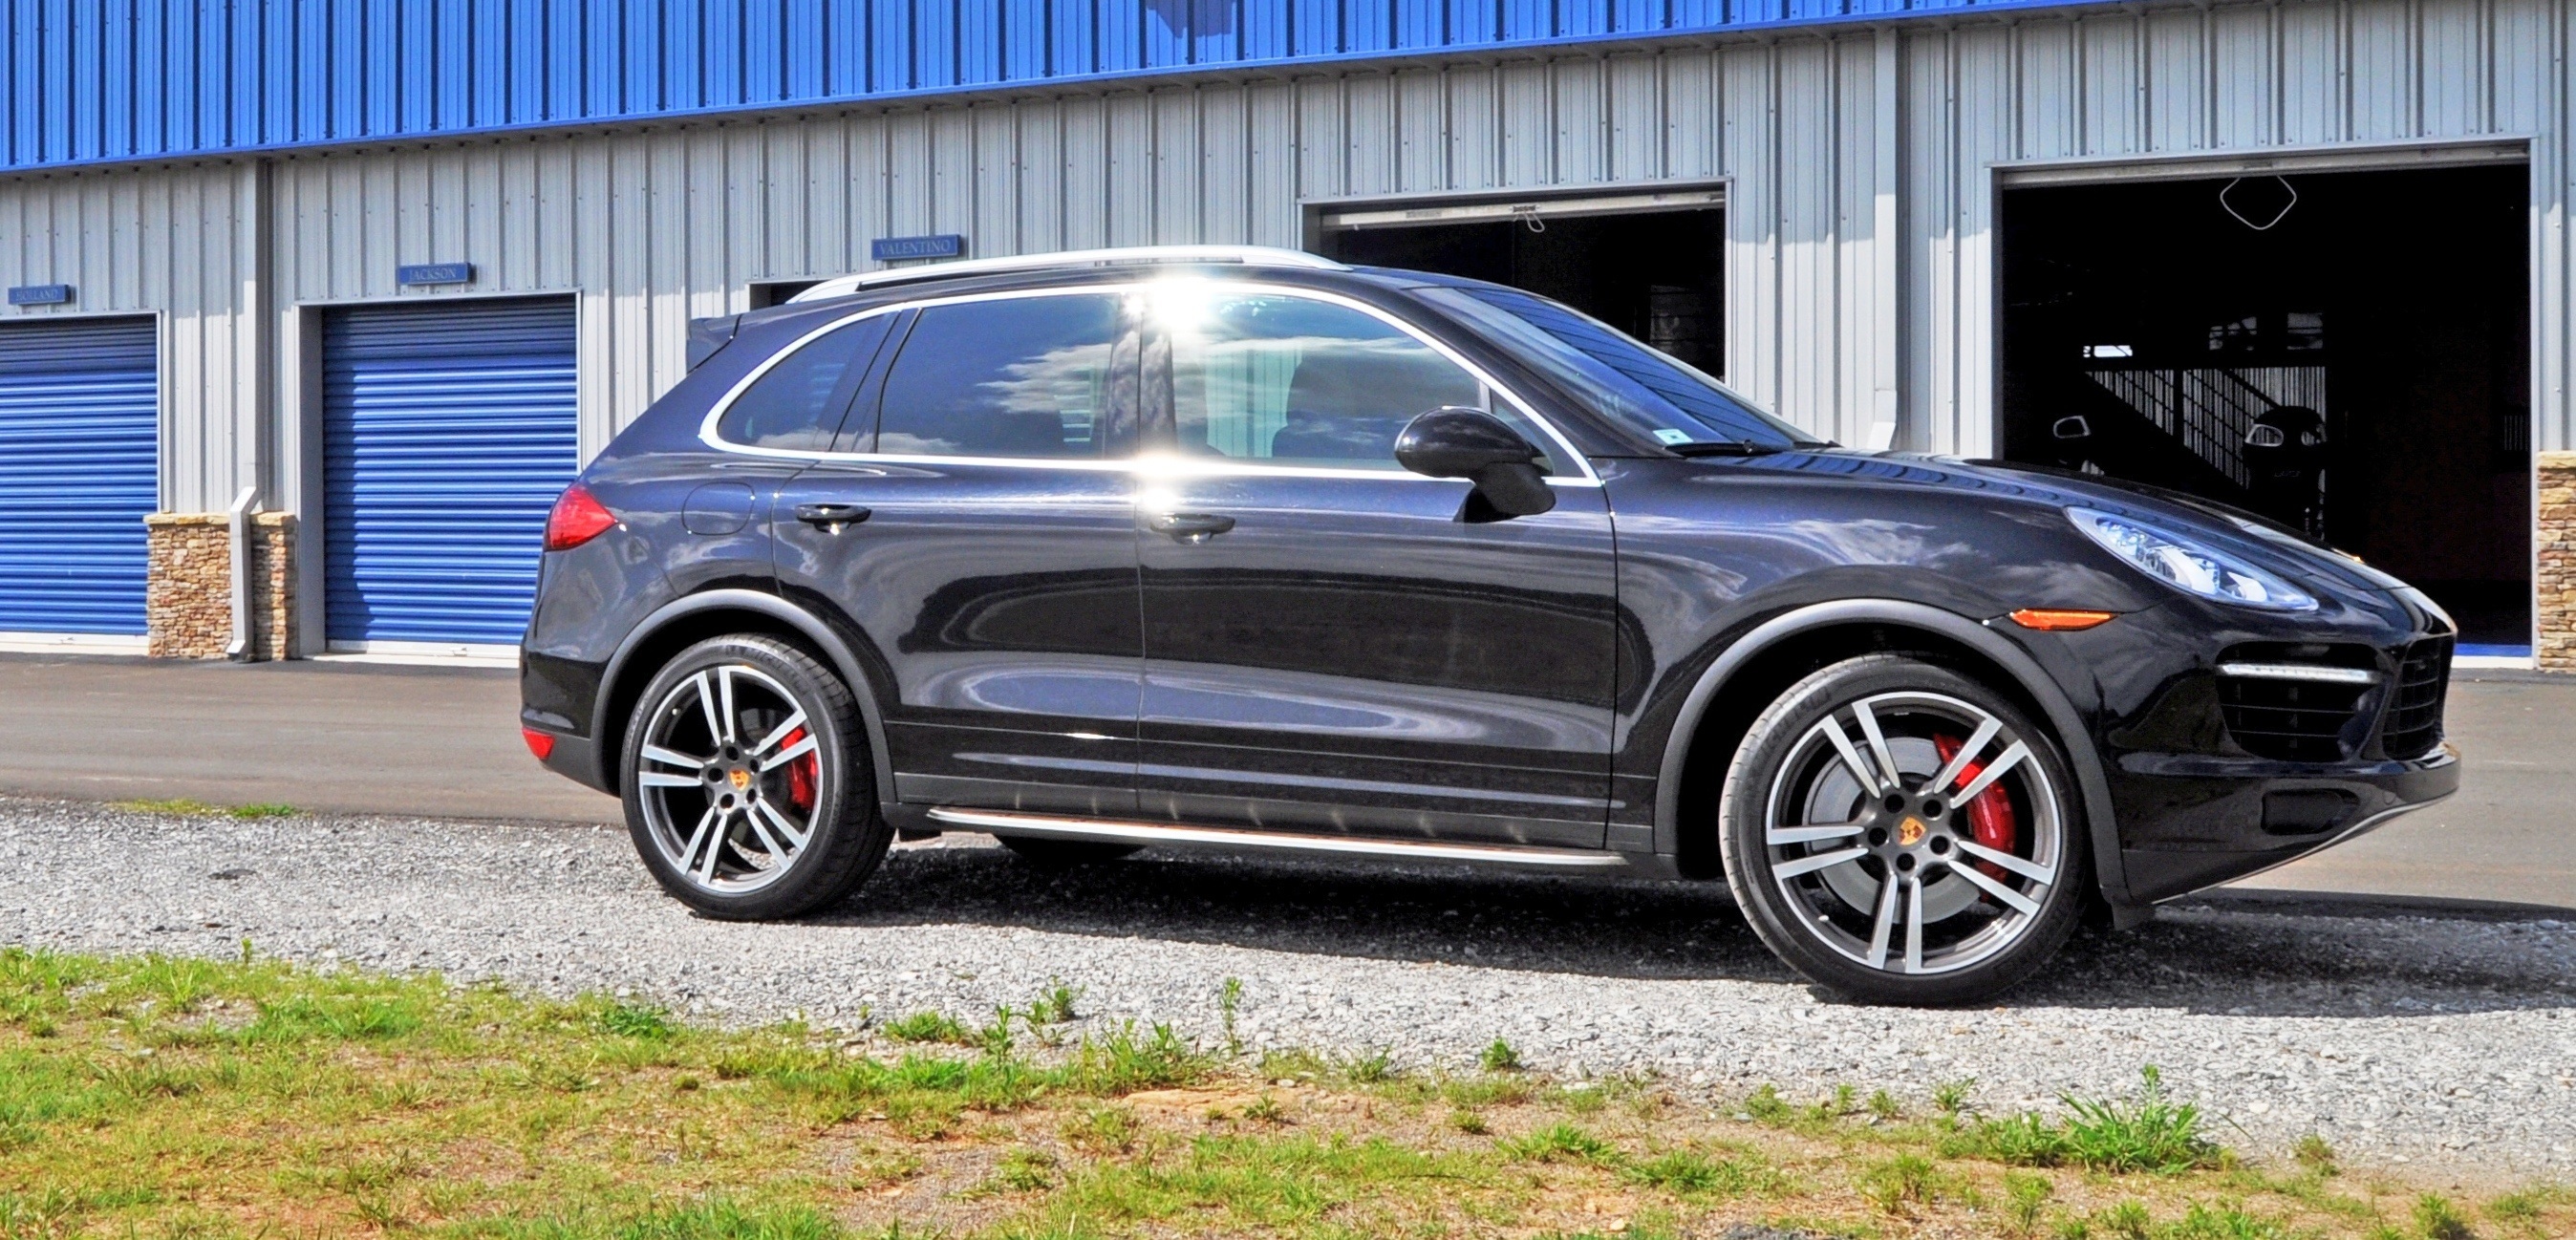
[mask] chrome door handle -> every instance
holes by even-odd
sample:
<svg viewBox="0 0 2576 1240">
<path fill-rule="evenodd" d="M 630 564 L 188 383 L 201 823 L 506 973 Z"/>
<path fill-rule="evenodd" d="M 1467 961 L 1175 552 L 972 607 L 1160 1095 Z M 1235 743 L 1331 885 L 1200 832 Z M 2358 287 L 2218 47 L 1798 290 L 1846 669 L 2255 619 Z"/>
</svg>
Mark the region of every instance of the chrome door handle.
<svg viewBox="0 0 2576 1240">
<path fill-rule="evenodd" d="M 1155 531 L 1169 535 L 1183 543 L 1198 543 L 1233 529 L 1237 523 L 1233 517 L 1215 514 L 1195 513 L 1162 513 L 1149 518 L 1148 525 Z"/>
<path fill-rule="evenodd" d="M 795 506 L 795 516 L 799 521 L 837 532 L 838 527 L 865 522 L 873 513 L 867 506 L 851 503 L 803 503 Z"/>
</svg>

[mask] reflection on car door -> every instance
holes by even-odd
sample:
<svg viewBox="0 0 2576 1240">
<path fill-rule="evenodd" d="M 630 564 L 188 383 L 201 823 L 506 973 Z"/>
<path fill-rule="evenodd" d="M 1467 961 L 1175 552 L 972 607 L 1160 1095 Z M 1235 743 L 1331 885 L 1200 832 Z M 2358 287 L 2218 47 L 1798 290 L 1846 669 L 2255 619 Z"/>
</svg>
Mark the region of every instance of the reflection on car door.
<svg viewBox="0 0 2576 1240">
<path fill-rule="evenodd" d="M 1295 830 L 1599 847 L 1606 831 L 1615 612 L 1612 534 L 1601 488 L 1576 478 L 1555 484 L 1557 509 L 1541 516 L 1480 522 L 1461 520 L 1468 483 L 1414 476 L 1394 464 L 1392 443 L 1411 416 L 1445 404 L 1492 408 L 1544 444 L 1544 433 L 1453 360 L 1375 314 L 1317 295 L 1217 284 L 1157 293 L 1150 307 L 1142 411 L 1149 453 L 1138 497 L 1146 652 L 1139 783 L 1149 817 Z M 1558 448 L 1553 474 L 1580 469 Z"/>
<path fill-rule="evenodd" d="M 876 670 L 898 800 L 920 803 L 1127 816 L 1134 811 L 1135 716 L 1141 673 L 1131 451 L 1137 346 L 1124 297 L 1096 290 L 961 300 L 913 313 L 844 427 L 835 453 L 784 485 L 777 503 L 778 571 L 783 590 L 818 596 L 862 630 L 884 665 Z"/>
</svg>

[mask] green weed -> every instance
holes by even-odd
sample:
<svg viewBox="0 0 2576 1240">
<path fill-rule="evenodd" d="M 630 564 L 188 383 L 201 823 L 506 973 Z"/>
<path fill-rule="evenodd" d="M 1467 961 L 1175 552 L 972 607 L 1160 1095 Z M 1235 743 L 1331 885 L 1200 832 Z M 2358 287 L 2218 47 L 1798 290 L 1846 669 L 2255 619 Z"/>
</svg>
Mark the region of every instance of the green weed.
<svg viewBox="0 0 2576 1240">
<path fill-rule="evenodd" d="M 1863 1196 L 1888 1213 L 1901 1213 L 1912 1207 L 1930 1205 L 1956 1194 L 1958 1190 L 1957 1178 L 1942 1170 L 1931 1160 L 1920 1154 L 1904 1153 L 1866 1169 L 1858 1180 L 1858 1187 Z"/>
<path fill-rule="evenodd" d="M 1947 1151 L 1972 1154 L 2019 1166 L 2077 1166 L 2100 1171 L 2171 1174 L 2218 1165 L 2223 1151 L 2201 1135 L 2199 1111 L 2194 1104 L 2172 1102 L 2163 1095 L 2159 1072 L 2152 1065 L 2143 1070 L 2144 1087 L 2134 1104 L 2061 1096 L 2070 1116 L 2056 1121 L 2029 1113 L 1975 1123 Z"/>
<path fill-rule="evenodd" d="M 667 1010 L 657 1006 L 618 1001 L 602 1006 L 592 1017 L 593 1024 L 602 1032 L 616 1036 L 648 1041 L 666 1041 L 676 1036 L 679 1030 Z"/>
<path fill-rule="evenodd" d="M 978 1036 L 955 1018 L 939 1012 L 924 1010 L 886 1022 L 882 1029 L 888 1036 L 903 1042 L 972 1045 L 978 1041 Z"/>
<path fill-rule="evenodd" d="M 1607 1141 L 1573 1125 L 1558 1123 L 1535 1131 L 1524 1137 L 1499 1143 L 1498 1148 L 1510 1158 L 1528 1161 L 1556 1162 L 1563 1161 L 1605 1164 L 1616 1161 L 1617 1149 Z"/>
<path fill-rule="evenodd" d="M 2425 1240 L 2471 1240 L 2473 1232 L 2467 1220 L 2453 1203 L 2441 1195 L 2428 1193 L 2418 1196 L 2412 1210 L 2412 1217 L 2417 1233 Z"/>
<path fill-rule="evenodd" d="M 1695 1150 L 1677 1149 L 1628 1165 L 1622 1174 L 1631 1182 L 1691 1197 L 1736 1196 L 1753 1190 L 1770 1179 L 1767 1167 L 1734 1157 L 1712 1158 Z"/>
</svg>

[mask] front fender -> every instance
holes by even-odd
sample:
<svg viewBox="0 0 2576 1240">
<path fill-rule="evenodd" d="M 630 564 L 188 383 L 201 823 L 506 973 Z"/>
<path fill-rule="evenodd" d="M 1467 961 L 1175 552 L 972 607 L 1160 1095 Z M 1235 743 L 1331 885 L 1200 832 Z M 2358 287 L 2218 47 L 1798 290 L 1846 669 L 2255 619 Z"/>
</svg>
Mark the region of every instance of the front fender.
<svg viewBox="0 0 2576 1240">
<path fill-rule="evenodd" d="M 1654 832 L 1655 852 L 1669 856 L 1679 853 L 1679 801 L 1692 740 L 1704 715 L 1729 682 L 1771 649 L 1801 634 L 1832 626 L 1871 623 L 1930 632 L 1968 647 L 2003 669 L 2042 710 L 2065 751 L 2083 800 L 2098 886 L 2124 926 L 2147 916 L 2129 897 L 2113 806 L 2099 753 L 2083 717 L 2059 683 L 2027 651 L 1984 624 L 1922 603 L 1886 598 L 1851 598 L 1800 606 L 1765 621 L 1731 642 L 1709 663 L 1685 697 L 1665 741 L 1657 786 Z"/>
</svg>

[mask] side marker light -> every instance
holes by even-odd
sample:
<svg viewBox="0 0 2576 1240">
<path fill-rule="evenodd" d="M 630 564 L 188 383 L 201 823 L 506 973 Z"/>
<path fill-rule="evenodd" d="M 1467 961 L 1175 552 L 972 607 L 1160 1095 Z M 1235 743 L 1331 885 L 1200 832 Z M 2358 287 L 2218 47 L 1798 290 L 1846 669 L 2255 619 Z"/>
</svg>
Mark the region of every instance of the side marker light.
<svg viewBox="0 0 2576 1240">
<path fill-rule="evenodd" d="M 2096 627 L 2115 618 L 2118 613 L 2091 610 L 2025 608 L 2011 612 L 2008 617 L 2023 628 L 2039 631 L 2079 631 Z"/>
</svg>

